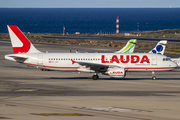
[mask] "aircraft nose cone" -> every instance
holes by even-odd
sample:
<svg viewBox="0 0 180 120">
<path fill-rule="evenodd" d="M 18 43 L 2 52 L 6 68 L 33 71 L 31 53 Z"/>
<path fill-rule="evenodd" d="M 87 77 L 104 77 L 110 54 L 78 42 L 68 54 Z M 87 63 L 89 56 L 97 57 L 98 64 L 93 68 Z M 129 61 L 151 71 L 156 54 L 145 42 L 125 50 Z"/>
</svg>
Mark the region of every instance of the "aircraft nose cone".
<svg viewBox="0 0 180 120">
<path fill-rule="evenodd" d="M 172 61 L 171 66 L 172 67 L 178 68 L 176 67 L 179 65 L 176 65 L 178 64 Z"/>
</svg>

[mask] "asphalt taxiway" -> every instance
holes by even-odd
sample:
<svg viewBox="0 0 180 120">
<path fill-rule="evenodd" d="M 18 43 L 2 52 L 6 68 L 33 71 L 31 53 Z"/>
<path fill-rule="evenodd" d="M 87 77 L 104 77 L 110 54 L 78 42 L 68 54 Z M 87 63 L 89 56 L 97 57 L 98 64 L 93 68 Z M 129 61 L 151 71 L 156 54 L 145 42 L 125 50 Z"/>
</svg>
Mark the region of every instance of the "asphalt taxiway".
<svg viewBox="0 0 180 120">
<path fill-rule="evenodd" d="M 36 68 L 28 67 L 24 65 L 11 62 L 4 59 L 4 55 L 13 53 L 10 41 L 4 40 L 0 40 L 0 119 L 29 120 L 47 120 L 57 120 L 61 119 L 72 120 L 92 120 L 107 120 L 111 119 L 118 120 L 120 119 L 125 120 L 180 120 L 180 113 L 180 68 L 173 71 L 159 72 L 156 73 L 157 80 L 151 80 L 151 72 L 128 72 L 126 78 L 120 79 L 112 79 L 107 76 L 100 75 L 100 79 L 93 81 L 91 78 L 93 74 L 87 73 L 59 72 L 57 71 L 41 71 Z M 87 52 L 106 51 L 111 52 L 115 50 L 114 48 L 85 47 L 79 46 L 72 46 L 52 44 L 46 44 L 34 43 L 35 47 L 39 50 L 45 52 L 69 52 L 70 47 L 74 50 L 78 49 L 81 52 Z M 174 56 L 178 58 L 178 55 Z"/>
</svg>

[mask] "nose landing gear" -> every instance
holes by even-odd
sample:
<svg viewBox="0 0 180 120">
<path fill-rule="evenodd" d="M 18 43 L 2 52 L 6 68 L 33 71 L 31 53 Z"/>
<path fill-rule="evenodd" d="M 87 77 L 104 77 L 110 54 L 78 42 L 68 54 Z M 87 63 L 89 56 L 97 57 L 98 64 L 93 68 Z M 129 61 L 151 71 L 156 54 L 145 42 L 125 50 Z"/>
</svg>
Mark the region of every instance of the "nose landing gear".
<svg viewBox="0 0 180 120">
<path fill-rule="evenodd" d="M 155 80 L 156 80 L 155 72 L 153 70 L 152 72 L 152 79 Z"/>
</svg>

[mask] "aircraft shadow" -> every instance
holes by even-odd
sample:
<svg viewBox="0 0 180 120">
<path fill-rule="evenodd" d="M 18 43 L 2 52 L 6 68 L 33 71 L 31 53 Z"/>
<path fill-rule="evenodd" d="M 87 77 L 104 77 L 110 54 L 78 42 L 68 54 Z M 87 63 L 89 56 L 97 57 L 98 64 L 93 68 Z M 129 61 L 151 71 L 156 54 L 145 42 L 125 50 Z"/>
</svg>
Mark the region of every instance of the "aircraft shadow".
<svg viewBox="0 0 180 120">
<path fill-rule="evenodd" d="M 117 81 L 124 80 L 151 80 L 153 79 L 151 78 L 100 78 L 97 80 L 119 80 Z M 88 80 L 92 80 L 92 78 L 90 77 L 61 77 L 63 78 L 59 77 L 52 77 L 48 78 L 45 79 L 58 79 L 73 80 L 82 80 L 83 79 Z M 152 81 L 154 81 L 159 80 L 157 81 L 161 80 L 163 81 L 164 80 L 180 80 L 180 78 L 156 78 L 158 79 Z M 96 81 L 95 79 L 94 81 Z"/>
</svg>

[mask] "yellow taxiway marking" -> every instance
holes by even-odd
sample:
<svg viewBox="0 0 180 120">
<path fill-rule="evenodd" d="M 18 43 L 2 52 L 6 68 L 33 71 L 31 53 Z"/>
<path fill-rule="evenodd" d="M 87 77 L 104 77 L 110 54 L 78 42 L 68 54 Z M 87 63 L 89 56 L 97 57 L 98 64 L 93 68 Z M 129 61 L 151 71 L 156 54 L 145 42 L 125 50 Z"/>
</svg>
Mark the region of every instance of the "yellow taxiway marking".
<svg viewBox="0 0 180 120">
<path fill-rule="evenodd" d="M 16 104 L 30 106 L 39 107 L 53 109 L 69 110 L 72 111 L 81 112 L 85 113 L 84 112 L 91 114 L 95 114 L 104 115 L 118 117 L 127 118 L 141 120 L 150 120 L 152 119 L 139 117 L 134 116 L 130 116 L 126 115 L 115 114 L 108 112 L 96 111 L 88 110 L 73 108 L 68 108 L 56 107 L 41 105 L 30 104 L 22 103 L 15 102 L 5 101 L 0 101 L 1 102 L 12 104 Z"/>
<path fill-rule="evenodd" d="M 13 104 L 25 105 L 29 106 L 40 107 L 45 108 L 58 109 L 67 110 L 79 112 L 83 112 L 83 113 L 85 112 L 93 114 L 107 115 L 112 116 L 120 117 L 124 118 L 128 118 L 142 120 L 152 120 L 150 119 L 144 118 L 132 116 L 125 115 L 121 115 L 110 113 L 96 112 L 98 111 L 84 110 L 85 109 L 81 110 L 76 108 L 68 108 L 56 107 L 41 105 L 30 104 L 22 103 L 15 102 L 5 101 L 4 100 L 15 98 L 26 96 L 35 95 L 47 93 L 58 91 L 64 90 L 64 88 L 59 88 L 61 89 L 58 89 L 47 91 L 36 93 L 29 94 L 17 96 L 14 96 L 5 98 L 1 98 L 0 101 L 1 102 Z M 72 112 L 71 115 L 72 117 Z M 67 113 L 66 114 L 67 116 Z M 50 114 L 49 115 L 50 117 Z M 55 117 L 55 114 L 54 115 Z M 70 114 L 69 115 L 70 117 Z"/>
<path fill-rule="evenodd" d="M 31 113 L 35 115 L 49 116 L 92 116 L 90 115 L 84 114 L 74 113 Z"/>
<path fill-rule="evenodd" d="M 15 85 L 8 85 L 0 84 L 0 86 L 2 86 L 13 87 Z"/>
</svg>

